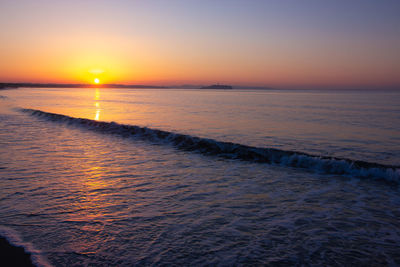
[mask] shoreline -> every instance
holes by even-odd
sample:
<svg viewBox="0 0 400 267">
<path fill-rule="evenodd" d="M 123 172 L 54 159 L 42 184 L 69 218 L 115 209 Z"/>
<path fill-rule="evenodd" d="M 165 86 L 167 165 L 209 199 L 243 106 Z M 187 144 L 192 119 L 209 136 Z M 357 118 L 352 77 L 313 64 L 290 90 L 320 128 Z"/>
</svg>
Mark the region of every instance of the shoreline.
<svg viewBox="0 0 400 267">
<path fill-rule="evenodd" d="M 3 262 L 13 263 L 13 266 L 31 266 L 33 267 L 37 265 L 33 264 L 32 258 L 32 254 L 27 252 L 23 247 L 12 245 L 5 237 L 1 236 L 0 237 L 0 258 L 1 256 Z"/>
</svg>

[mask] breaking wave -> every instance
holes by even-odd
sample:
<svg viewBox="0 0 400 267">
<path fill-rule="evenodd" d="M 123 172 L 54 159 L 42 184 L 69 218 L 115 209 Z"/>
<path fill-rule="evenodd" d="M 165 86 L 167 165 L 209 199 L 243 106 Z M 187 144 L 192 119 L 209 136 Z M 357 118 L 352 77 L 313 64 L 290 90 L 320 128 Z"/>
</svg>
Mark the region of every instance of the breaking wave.
<svg viewBox="0 0 400 267">
<path fill-rule="evenodd" d="M 329 174 L 346 175 L 363 178 L 383 179 L 387 181 L 396 182 L 400 182 L 400 166 L 387 165 L 343 158 L 323 156 L 317 156 L 302 152 L 282 150 L 271 148 L 254 147 L 235 143 L 218 141 L 211 139 L 198 137 L 139 126 L 121 124 L 113 122 L 105 122 L 73 117 L 31 109 L 21 109 L 21 111 L 38 117 L 42 117 L 49 120 L 71 125 L 77 125 L 92 130 L 126 136 L 133 136 L 144 139 L 158 142 L 162 141 L 172 145 L 177 148 L 187 151 L 193 151 L 208 155 L 214 155 L 226 158 L 255 162 L 307 169 L 312 171 Z"/>
</svg>

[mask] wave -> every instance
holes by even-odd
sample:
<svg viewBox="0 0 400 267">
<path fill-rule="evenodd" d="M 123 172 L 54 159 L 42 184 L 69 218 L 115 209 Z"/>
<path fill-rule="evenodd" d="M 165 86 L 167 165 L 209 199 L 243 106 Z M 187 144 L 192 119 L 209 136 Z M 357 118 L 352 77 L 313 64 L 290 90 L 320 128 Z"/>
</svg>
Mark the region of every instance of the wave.
<svg viewBox="0 0 400 267">
<path fill-rule="evenodd" d="M 362 178 L 367 178 L 382 179 L 393 182 L 400 182 L 400 166 L 387 165 L 343 158 L 323 156 L 317 156 L 302 152 L 282 150 L 271 148 L 254 147 L 235 143 L 218 141 L 211 139 L 198 137 L 139 126 L 121 124 L 113 122 L 106 122 L 74 117 L 31 109 L 21 109 L 21 111 L 34 116 L 45 118 L 49 120 L 67 124 L 80 126 L 92 130 L 126 136 L 133 136 L 152 141 L 162 141 L 172 145 L 177 148 L 187 151 L 193 151 L 208 155 L 214 155 L 226 158 L 277 165 L 306 169 L 317 172 L 331 174 L 352 176 Z"/>
</svg>

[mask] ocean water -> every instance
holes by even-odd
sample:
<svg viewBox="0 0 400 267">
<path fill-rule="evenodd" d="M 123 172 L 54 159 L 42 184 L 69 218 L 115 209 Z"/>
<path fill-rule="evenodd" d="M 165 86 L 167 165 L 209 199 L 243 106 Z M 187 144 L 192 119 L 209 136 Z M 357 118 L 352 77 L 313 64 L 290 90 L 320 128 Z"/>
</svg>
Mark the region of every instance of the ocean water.
<svg viewBox="0 0 400 267">
<path fill-rule="evenodd" d="M 198 265 L 351 265 L 400 265 L 400 91 L 326 91 L 228 90 L 78 89 L 54 89 L 22 88 L 0 91 L 0 234 L 30 250 L 39 265 L 71 266 Z"/>
</svg>

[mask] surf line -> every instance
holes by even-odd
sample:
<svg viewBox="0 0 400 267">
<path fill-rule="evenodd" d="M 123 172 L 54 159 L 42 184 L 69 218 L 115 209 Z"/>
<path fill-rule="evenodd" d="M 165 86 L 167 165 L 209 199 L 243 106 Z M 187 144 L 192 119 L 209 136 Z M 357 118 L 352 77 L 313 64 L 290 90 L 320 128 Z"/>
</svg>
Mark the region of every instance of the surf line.
<svg viewBox="0 0 400 267">
<path fill-rule="evenodd" d="M 383 179 L 392 182 L 400 182 L 400 166 L 387 165 L 343 158 L 324 156 L 318 156 L 302 152 L 282 150 L 271 148 L 254 147 L 235 143 L 218 141 L 211 139 L 143 127 L 132 125 L 121 124 L 113 122 L 106 122 L 74 117 L 32 109 L 19 109 L 23 112 L 34 116 L 44 118 L 48 120 L 65 124 L 79 126 L 88 129 L 105 133 L 117 134 L 125 137 L 132 136 L 155 142 L 161 142 L 169 144 L 181 150 L 198 152 L 207 155 L 214 155 L 229 159 L 236 159 L 246 161 L 271 164 L 290 167 L 301 168 L 321 173 L 352 176 L 362 178 L 366 178 Z"/>
</svg>

